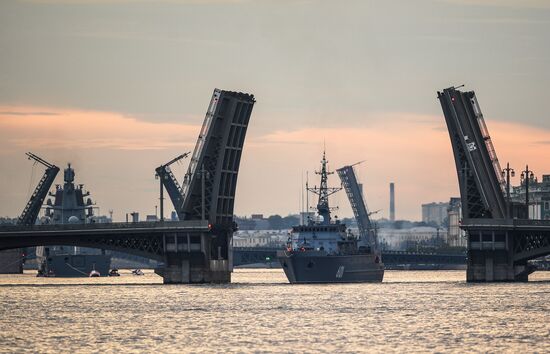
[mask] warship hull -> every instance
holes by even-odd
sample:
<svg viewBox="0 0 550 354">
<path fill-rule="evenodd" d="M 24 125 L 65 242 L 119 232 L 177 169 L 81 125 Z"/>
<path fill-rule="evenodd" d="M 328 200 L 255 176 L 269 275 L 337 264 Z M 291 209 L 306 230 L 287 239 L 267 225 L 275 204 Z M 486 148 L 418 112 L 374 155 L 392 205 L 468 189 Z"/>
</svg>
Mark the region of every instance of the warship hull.
<svg viewBox="0 0 550 354">
<path fill-rule="evenodd" d="M 50 274 L 56 277 L 88 277 L 93 270 L 99 272 L 101 276 L 107 276 L 109 273 L 111 261 L 111 255 L 95 255 L 81 254 L 71 255 L 67 254 L 65 255 L 50 255 L 46 261 L 46 274 Z"/>
<path fill-rule="evenodd" d="M 374 282 L 382 282 L 384 274 L 384 264 L 376 261 L 376 256 L 369 254 L 337 255 L 327 255 L 326 253 L 314 251 L 308 252 L 296 252 L 278 251 L 277 257 L 290 283 L 351 283 Z"/>
</svg>

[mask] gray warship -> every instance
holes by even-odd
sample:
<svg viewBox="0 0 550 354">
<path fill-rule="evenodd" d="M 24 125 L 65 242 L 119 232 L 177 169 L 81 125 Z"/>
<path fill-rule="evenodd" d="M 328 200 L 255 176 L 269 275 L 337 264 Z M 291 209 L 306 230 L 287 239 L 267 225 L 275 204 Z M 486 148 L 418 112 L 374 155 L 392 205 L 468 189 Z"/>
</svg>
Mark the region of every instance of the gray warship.
<svg viewBox="0 0 550 354">
<path fill-rule="evenodd" d="M 371 224 L 368 211 L 352 165 L 343 167 L 337 171 L 352 207 L 359 229 L 358 233 L 352 233 L 350 229 L 336 218 L 331 219 L 331 208 L 329 204 L 329 197 L 343 188 L 328 188 L 328 175 L 335 173 L 328 171 L 326 156 L 324 152 L 321 162 L 321 170 L 316 172 L 321 178 L 319 188 L 310 188 L 306 183 L 306 191 L 318 195 L 317 214 L 314 218 L 309 216 L 304 224 L 293 227 L 285 249 L 277 252 L 277 257 L 290 283 L 341 283 L 382 282 L 384 273 L 384 267 L 378 245 L 375 228 Z"/>
<path fill-rule="evenodd" d="M 75 277 L 108 276 L 111 262 L 111 255 L 107 255 L 101 250 L 70 246 L 62 246 L 44 247 L 36 247 L 36 253 L 39 266 L 38 276 Z M 55 200 L 48 199 L 45 208 L 45 214 L 39 221 L 44 224 L 78 224 L 98 222 L 98 218 L 94 215 L 94 206 L 88 191 L 84 191 L 84 184 L 74 185 L 75 171 L 69 163 L 64 170 L 64 185 L 55 185 L 55 191 L 47 194 Z"/>
</svg>

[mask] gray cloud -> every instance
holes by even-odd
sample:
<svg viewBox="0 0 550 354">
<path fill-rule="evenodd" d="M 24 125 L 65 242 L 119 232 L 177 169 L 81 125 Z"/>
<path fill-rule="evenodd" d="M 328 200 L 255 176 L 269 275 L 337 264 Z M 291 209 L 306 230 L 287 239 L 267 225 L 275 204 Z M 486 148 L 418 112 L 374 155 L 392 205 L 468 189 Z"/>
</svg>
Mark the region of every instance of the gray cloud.
<svg viewBox="0 0 550 354">
<path fill-rule="evenodd" d="M 28 112 L 10 111 L 2 111 L 1 113 L 0 111 L 0 115 L 22 116 L 55 116 L 60 114 L 53 112 Z"/>
<path fill-rule="evenodd" d="M 481 7 L 481 6 L 500 7 L 527 8 L 550 8 L 550 3 L 546 0 L 435 0 L 440 2 L 449 3 L 460 5 L 465 5 Z"/>
<path fill-rule="evenodd" d="M 393 127 L 392 136 L 407 133 L 411 140 L 423 132 L 438 133 L 446 129 L 435 91 L 464 82 L 467 90 L 475 90 L 487 120 L 497 120 L 550 129 L 545 105 L 550 74 L 547 69 L 550 62 L 550 2 L 530 0 L 478 0 L 474 1 L 398 0 L 391 1 L 351 0 L 343 2 L 259 0 L 218 1 L 36 0 L 26 2 L 0 1 L 0 105 L 6 117 L 37 114 L 48 115 L 47 110 L 72 108 L 92 112 L 117 112 L 151 123 L 201 124 L 213 87 L 254 93 L 257 100 L 250 126 L 249 143 L 255 143 L 271 132 L 313 128 L 325 131 L 337 131 L 342 128 Z M 195 133 L 162 131 L 157 134 L 158 143 L 151 143 L 147 128 L 141 139 L 126 135 L 105 137 L 112 129 L 106 124 L 99 137 L 82 137 L 88 128 L 52 141 L 101 145 L 103 149 L 87 149 L 83 153 L 98 154 L 98 159 L 110 160 L 113 151 L 129 162 L 127 152 L 145 146 L 138 154 L 149 157 L 151 166 L 157 166 L 159 148 L 178 154 L 183 148 L 178 142 L 194 142 Z M 43 137 L 48 131 L 39 130 L 31 137 L 26 126 L 15 148 L 23 150 L 25 145 L 42 143 L 41 148 L 49 147 Z M 249 145 L 248 152 L 255 148 L 259 163 L 270 160 L 264 155 L 275 154 L 277 144 L 268 142 L 260 146 Z M 391 112 L 440 117 L 405 128 L 404 118 Z M 285 182 L 273 180 L 272 163 L 263 168 L 266 183 L 276 184 L 288 192 L 292 177 Z M 540 142 L 536 150 L 545 150 L 548 139 L 542 136 L 531 139 Z M 317 139 L 321 147 L 323 137 L 313 137 L 303 140 L 300 150 Z M 412 203 L 402 211 L 414 216 L 420 208 Z M 257 181 L 258 167 L 249 162 L 250 174 Z M 410 181 L 410 175 L 396 173 L 392 177 Z M 50 125 L 46 127 L 56 134 L 63 125 Z M 348 140 L 338 148 L 350 154 Z M 157 184 L 152 184 L 151 199 L 156 198 Z M 3 146 L 0 157 L 12 158 Z M 16 112 L 20 106 L 36 113 Z M 378 166 L 382 171 L 397 161 Z M 386 149 L 385 144 L 379 144 L 371 149 Z M 445 182 L 447 177 L 440 176 L 434 179 Z M 380 118 L 372 113 L 389 114 Z M 410 199 L 426 197 L 420 193 Z M 14 137 L 4 131 L 6 139 Z"/>
</svg>

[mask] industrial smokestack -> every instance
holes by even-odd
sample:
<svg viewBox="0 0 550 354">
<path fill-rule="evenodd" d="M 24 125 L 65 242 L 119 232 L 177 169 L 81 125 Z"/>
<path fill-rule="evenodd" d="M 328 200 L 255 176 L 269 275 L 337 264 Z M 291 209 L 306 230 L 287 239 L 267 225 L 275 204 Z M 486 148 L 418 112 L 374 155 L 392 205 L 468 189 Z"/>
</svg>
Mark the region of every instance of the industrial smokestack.
<svg viewBox="0 0 550 354">
<path fill-rule="evenodd" d="M 390 184 L 390 221 L 394 222 L 395 220 L 395 191 L 394 184 L 392 181 Z"/>
</svg>

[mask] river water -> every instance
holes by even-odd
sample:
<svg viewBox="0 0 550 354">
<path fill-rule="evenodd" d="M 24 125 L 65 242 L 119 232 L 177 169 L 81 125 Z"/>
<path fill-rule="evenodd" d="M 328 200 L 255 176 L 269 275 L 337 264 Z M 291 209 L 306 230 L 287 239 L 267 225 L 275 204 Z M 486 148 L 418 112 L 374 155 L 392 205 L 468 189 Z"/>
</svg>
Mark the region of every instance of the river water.
<svg viewBox="0 0 550 354">
<path fill-rule="evenodd" d="M 550 352 L 550 272 L 533 273 L 530 283 L 508 284 L 466 284 L 464 271 L 387 271 L 383 284 L 297 285 L 289 285 L 281 269 L 239 269 L 233 275 L 233 283 L 225 285 L 161 285 L 161 278 L 149 272 L 140 277 L 125 273 L 115 278 L 81 278 L 75 279 L 37 278 L 31 273 L 23 275 L 0 275 L 0 352 L 307 352 Z"/>
</svg>

